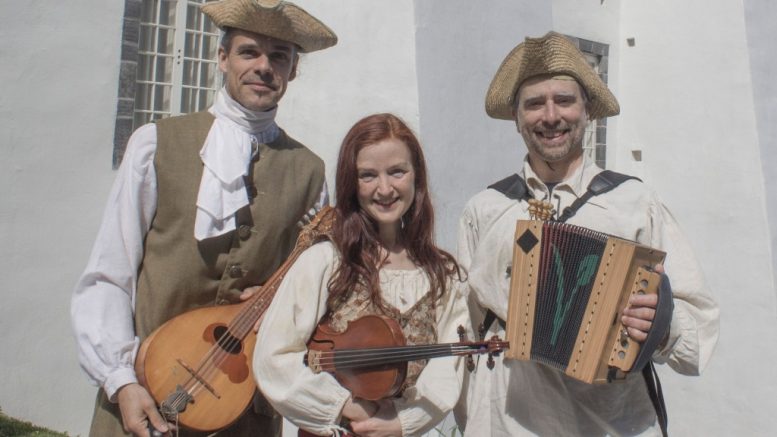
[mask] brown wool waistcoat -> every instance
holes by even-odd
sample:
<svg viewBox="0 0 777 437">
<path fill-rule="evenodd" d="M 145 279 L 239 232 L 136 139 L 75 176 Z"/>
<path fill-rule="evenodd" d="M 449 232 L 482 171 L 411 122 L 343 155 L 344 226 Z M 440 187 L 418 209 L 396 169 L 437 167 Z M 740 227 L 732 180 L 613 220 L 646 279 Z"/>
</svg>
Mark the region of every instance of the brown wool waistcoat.
<svg viewBox="0 0 777 437">
<path fill-rule="evenodd" d="M 157 178 L 157 211 L 145 240 L 143 261 L 139 273 L 135 306 L 135 330 L 141 341 L 167 320 L 186 311 L 205 306 L 238 303 L 240 294 L 246 287 L 263 284 L 281 264 L 293 249 L 299 230 L 297 222 L 317 201 L 324 182 L 324 165 L 320 158 L 281 131 L 280 137 L 271 143 L 260 145 L 257 157 L 252 162 L 246 189 L 254 199 L 236 214 L 236 229 L 224 235 L 198 242 L 193 236 L 197 199 L 203 166 L 199 154 L 214 118 L 208 111 L 157 121 L 157 149 L 154 161 Z M 255 399 L 254 406 L 233 426 L 218 434 L 228 436 L 255 435 L 280 435 L 280 420 L 266 405 L 264 399 Z M 90 436 L 123 435 L 118 405 L 109 403 L 101 389 Z M 187 436 L 200 434 L 180 433 Z"/>
</svg>

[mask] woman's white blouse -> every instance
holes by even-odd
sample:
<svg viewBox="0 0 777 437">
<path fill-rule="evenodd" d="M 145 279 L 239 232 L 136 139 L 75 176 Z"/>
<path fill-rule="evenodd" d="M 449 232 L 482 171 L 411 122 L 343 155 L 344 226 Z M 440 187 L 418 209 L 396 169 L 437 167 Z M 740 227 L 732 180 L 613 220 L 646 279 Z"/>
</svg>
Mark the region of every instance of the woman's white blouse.
<svg viewBox="0 0 777 437">
<path fill-rule="evenodd" d="M 326 312 L 327 284 L 339 261 L 335 248 L 329 241 L 315 245 L 304 252 L 288 272 L 264 318 L 259 333 L 253 364 L 254 373 L 261 390 L 277 411 L 297 426 L 318 434 L 331 434 L 340 430 L 341 412 L 351 393 L 339 384 L 331 374 L 324 372 L 315 375 L 303 362 L 307 341 Z M 420 375 L 415 386 L 406 390 L 401 397 L 392 400 L 397 410 L 404 436 L 422 434 L 438 424 L 455 405 L 459 397 L 463 375 L 463 359 L 448 357 L 430 360 Z M 385 300 L 403 313 L 429 291 L 429 279 L 423 270 L 394 270 L 382 269 L 380 273 L 380 287 Z M 457 326 L 469 327 L 464 286 L 458 281 L 450 280 L 451 284 L 436 308 L 438 342 L 443 343 L 458 341 Z"/>
</svg>

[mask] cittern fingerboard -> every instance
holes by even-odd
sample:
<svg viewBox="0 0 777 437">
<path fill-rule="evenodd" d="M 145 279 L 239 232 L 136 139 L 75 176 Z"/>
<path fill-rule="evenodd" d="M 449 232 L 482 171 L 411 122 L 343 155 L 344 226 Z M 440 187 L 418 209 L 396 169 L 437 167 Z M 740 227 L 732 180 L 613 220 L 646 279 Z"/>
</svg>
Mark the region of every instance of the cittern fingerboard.
<svg viewBox="0 0 777 437">
<path fill-rule="evenodd" d="M 625 327 L 621 324 L 620 315 L 632 294 L 657 293 L 660 275 L 651 268 L 664 260 L 665 253 L 654 249 L 588 229 L 564 223 L 532 220 L 518 220 L 516 227 L 506 333 L 506 339 L 512 346 L 504 355 L 509 359 L 529 360 L 553 367 L 576 379 L 589 383 L 607 382 L 624 377 L 631 369 L 639 351 L 640 344 L 625 335 Z"/>
</svg>

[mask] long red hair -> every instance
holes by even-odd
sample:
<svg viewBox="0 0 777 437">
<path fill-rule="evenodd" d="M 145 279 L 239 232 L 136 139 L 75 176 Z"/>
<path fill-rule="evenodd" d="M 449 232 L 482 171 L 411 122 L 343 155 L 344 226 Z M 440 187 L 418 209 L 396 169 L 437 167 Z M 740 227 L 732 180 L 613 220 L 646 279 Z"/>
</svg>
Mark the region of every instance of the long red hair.
<svg viewBox="0 0 777 437">
<path fill-rule="evenodd" d="M 399 237 L 404 245 L 411 260 L 418 266 L 424 269 L 429 278 L 434 302 L 441 296 L 451 275 L 460 273 L 453 256 L 437 247 L 433 242 L 434 222 L 434 213 L 428 190 L 427 173 L 423 152 L 415 135 L 401 119 L 390 113 L 371 115 L 360 120 L 349 130 L 341 145 L 336 173 L 336 218 L 332 234 L 332 240 L 341 255 L 341 262 L 328 284 L 329 291 L 328 306 L 331 310 L 339 300 L 347 297 L 349 292 L 359 285 L 367 287 L 373 303 L 387 311 L 380 296 L 378 273 L 387 256 L 381 257 L 379 237 L 377 225 L 360 206 L 357 197 L 358 186 L 357 155 L 364 147 L 388 139 L 396 139 L 404 143 L 410 151 L 415 177 L 415 197 L 409 209 L 402 218 L 403 224 Z"/>
</svg>

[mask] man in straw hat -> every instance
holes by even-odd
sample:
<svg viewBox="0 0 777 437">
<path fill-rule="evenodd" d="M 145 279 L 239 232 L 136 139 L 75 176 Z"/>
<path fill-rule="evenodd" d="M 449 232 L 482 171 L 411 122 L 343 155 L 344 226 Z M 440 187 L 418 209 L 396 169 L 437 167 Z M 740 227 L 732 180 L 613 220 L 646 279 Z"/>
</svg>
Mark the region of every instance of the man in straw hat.
<svg viewBox="0 0 777 437">
<path fill-rule="evenodd" d="M 593 179 L 602 172 L 583 152 L 583 136 L 588 121 L 619 114 L 619 103 L 573 44 L 562 35 L 552 32 L 540 38 L 528 38 L 511 51 L 497 72 L 486 95 L 486 112 L 494 118 L 514 121 L 528 150 L 519 174 L 496 183 L 468 201 L 460 221 L 459 260 L 468 271 L 474 322 L 485 320 L 486 336 L 504 335 L 511 270 L 516 219 L 530 219 L 530 213 L 543 209 L 537 200 L 549 203 L 547 211 L 556 219 L 642 243 L 669 253 L 664 270 L 671 278 L 675 298 L 665 300 L 669 310 L 657 312 L 655 296 L 635 296 L 621 316 L 629 336 L 647 346 L 652 326 L 667 328 L 659 337 L 653 336 L 655 363 L 666 363 L 680 374 L 697 375 L 706 366 L 718 337 L 718 311 L 689 247 L 677 224 L 655 193 L 639 180 L 614 173 L 604 173 L 609 191 L 585 194 Z M 592 386 L 566 376 L 563 372 L 532 362 L 499 358 L 492 371 L 483 368 L 487 360 L 480 360 L 479 368 L 471 375 L 468 392 L 462 399 L 467 411 L 465 436 L 575 435 L 657 435 L 661 427 L 641 374 L 631 374 L 623 381 Z"/>
<path fill-rule="evenodd" d="M 91 432 L 91 436 L 150 435 L 150 424 L 159 434 L 171 429 L 158 412 L 148 392 L 139 383 L 133 367 L 139 343 L 164 321 L 197 307 L 240 302 L 276 270 L 294 246 L 302 216 L 328 202 L 322 160 L 279 128 L 274 121 L 280 99 L 296 72 L 299 52 L 314 52 L 335 45 L 338 38 L 329 28 L 295 4 L 275 0 L 223 0 L 205 4 L 201 9 L 224 31 L 217 61 L 226 81 L 209 111 L 165 119 L 139 128 L 129 141 L 88 266 L 75 288 L 71 309 L 81 364 L 93 383 L 100 386 Z M 280 435 L 280 419 L 262 398 L 256 398 L 241 419 L 218 435 Z M 179 435 L 206 435 L 181 429 Z"/>
</svg>

